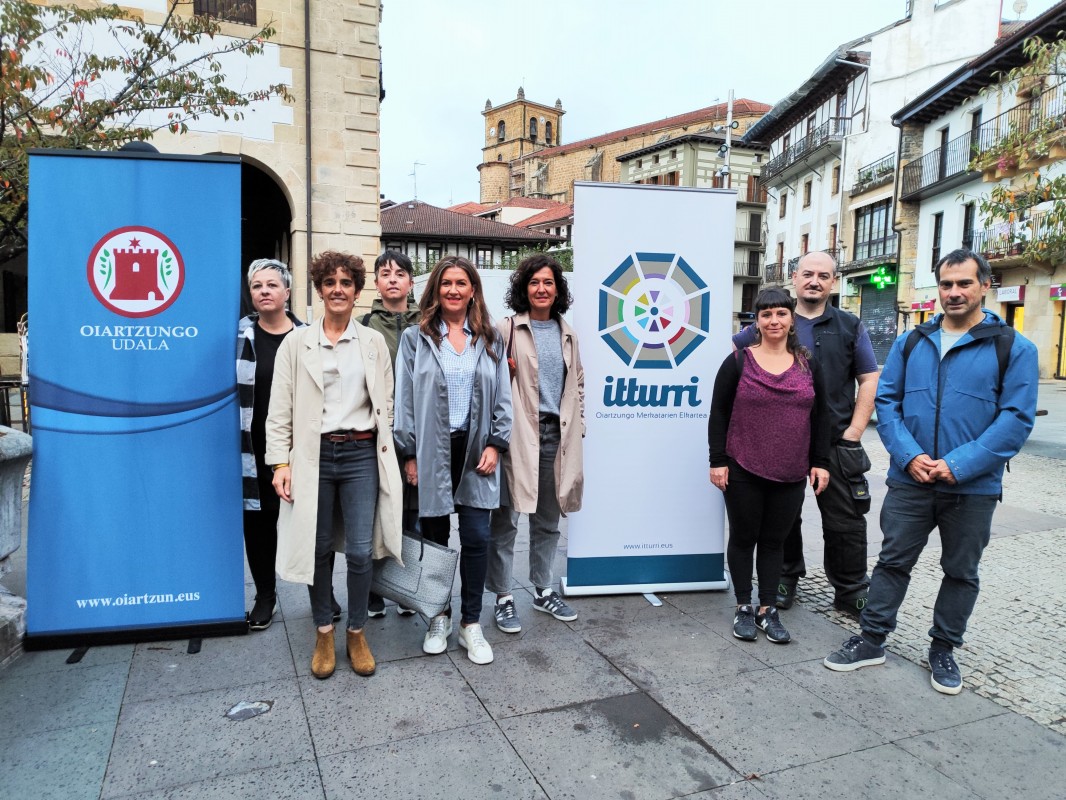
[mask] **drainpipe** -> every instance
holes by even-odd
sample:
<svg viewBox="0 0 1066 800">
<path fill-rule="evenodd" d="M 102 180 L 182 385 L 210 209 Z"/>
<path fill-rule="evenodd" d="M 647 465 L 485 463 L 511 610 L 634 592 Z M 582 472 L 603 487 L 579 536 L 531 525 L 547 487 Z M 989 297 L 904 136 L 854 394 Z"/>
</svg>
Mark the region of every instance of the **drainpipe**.
<svg viewBox="0 0 1066 800">
<path fill-rule="evenodd" d="M 902 122 L 892 119 L 892 125 L 900 130 L 897 146 L 896 171 L 892 203 L 892 213 L 891 224 L 897 238 L 897 276 L 896 280 L 897 294 L 897 332 L 901 331 L 899 318 L 902 317 L 902 331 L 907 331 L 910 314 L 899 307 L 899 293 L 904 268 L 902 248 L 902 231 L 898 228 L 897 215 L 900 200 L 903 175 L 902 155 L 904 130 Z M 914 276 L 916 272 L 916 262 L 911 271 L 911 296 L 914 296 Z"/>
<path fill-rule="evenodd" d="M 310 25 L 311 19 L 310 8 L 311 0 L 304 0 L 304 27 L 305 113 L 305 218 L 306 260 L 306 311 L 304 319 L 310 321 L 312 317 L 312 283 L 310 277 L 310 272 L 312 257 L 312 156 L 311 129 L 312 110 L 311 87 L 311 44 Z"/>
</svg>

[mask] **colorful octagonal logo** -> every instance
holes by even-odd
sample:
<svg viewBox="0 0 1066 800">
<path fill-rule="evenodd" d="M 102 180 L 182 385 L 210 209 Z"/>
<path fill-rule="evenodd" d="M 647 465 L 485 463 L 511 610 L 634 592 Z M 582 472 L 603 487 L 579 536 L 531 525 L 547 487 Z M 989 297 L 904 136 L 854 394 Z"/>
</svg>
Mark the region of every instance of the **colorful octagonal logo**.
<svg viewBox="0 0 1066 800">
<path fill-rule="evenodd" d="M 679 254 L 638 252 L 628 257 L 604 280 L 599 293 L 599 330 L 601 337 L 627 366 L 638 369 L 670 369 L 680 364 L 707 338 L 710 299 L 708 286 Z"/>
</svg>

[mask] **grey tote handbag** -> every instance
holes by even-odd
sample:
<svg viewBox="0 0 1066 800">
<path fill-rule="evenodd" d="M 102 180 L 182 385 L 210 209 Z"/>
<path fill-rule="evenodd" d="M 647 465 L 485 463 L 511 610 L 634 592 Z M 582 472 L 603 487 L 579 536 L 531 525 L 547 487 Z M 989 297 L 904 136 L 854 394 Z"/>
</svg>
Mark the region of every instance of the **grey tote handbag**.
<svg viewBox="0 0 1066 800">
<path fill-rule="evenodd" d="M 458 551 L 426 540 L 416 533 L 404 531 L 401 551 L 403 566 L 391 558 L 375 562 L 371 591 L 397 603 L 406 608 L 415 609 L 427 618 L 431 618 L 442 613 L 449 604 L 459 555 Z"/>
</svg>

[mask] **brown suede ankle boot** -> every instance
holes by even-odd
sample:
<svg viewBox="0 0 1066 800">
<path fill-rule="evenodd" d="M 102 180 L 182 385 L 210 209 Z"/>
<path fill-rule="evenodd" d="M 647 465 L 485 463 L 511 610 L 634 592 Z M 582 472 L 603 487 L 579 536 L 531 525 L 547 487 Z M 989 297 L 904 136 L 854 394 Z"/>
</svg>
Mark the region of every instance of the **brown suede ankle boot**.
<svg viewBox="0 0 1066 800">
<path fill-rule="evenodd" d="M 319 679 L 329 678 L 335 670 L 336 658 L 334 639 L 334 628 L 327 632 L 321 632 L 316 629 L 316 646 L 312 657 L 311 668 L 312 674 Z"/>
<path fill-rule="evenodd" d="M 359 675 L 369 676 L 375 673 L 376 663 L 367 643 L 364 631 L 357 631 L 347 630 L 347 652 L 353 670 Z"/>
</svg>

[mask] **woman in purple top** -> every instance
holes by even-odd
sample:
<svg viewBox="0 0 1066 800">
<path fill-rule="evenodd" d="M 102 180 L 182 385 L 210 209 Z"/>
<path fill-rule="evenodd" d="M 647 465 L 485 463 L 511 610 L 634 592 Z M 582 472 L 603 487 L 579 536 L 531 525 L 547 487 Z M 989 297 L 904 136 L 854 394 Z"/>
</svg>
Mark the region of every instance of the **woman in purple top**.
<svg viewBox="0 0 1066 800">
<path fill-rule="evenodd" d="M 756 343 L 727 357 L 715 380 L 709 424 L 710 481 L 724 493 L 730 531 L 726 556 L 738 603 L 733 628 L 735 638 L 755 641 L 760 628 L 771 642 L 787 643 L 791 637 L 779 620 L 774 598 L 782 568 L 782 544 L 800 510 L 808 478 L 817 496 L 828 486 L 829 431 L 824 392 L 818 364 L 797 340 L 794 323 L 795 300 L 780 288 L 763 289 L 756 299 Z M 751 605 L 753 555 L 759 586 L 758 612 Z"/>
</svg>

